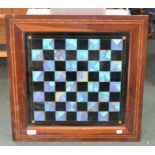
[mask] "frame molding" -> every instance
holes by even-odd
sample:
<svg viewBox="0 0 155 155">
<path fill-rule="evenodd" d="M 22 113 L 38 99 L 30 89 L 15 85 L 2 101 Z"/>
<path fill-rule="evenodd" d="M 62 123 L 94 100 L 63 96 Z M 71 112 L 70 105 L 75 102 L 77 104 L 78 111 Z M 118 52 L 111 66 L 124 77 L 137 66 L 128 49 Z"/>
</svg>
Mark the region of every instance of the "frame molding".
<svg viewBox="0 0 155 155">
<path fill-rule="evenodd" d="M 142 103 L 143 99 L 144 76 L 146 53 L 147 34 L 147 30 L 148 16 L 79 16 L 75 15 L 71 16 L 63 15 L 51 15 L 37 16 L 39 15 L 25 16 L 24 15 L 10 16 L 10 15 L 6 17 L 6 25 L 8 52 L 8 60 L 9 76 L 10 88 L 11 108 L 12 122 L 13 140 L 20 141 L 139 141 L 141 136 Z M 26 74 L 25 76 L 26 69 L 25 64 L 24 41 L 24 32 L 130 32 L 130 44 L 129 51 L 128 70 L 127 91 L 126 104 L 125 125 L 119 126 L 50 126 L 32 126 L 28 124 L 28 117 L 26 95 Z M 36 135 L 28 135 L 26 130 L 36 130 Z M 122 134 L 119 134 L 119 131 L 122 131 Z"/>
</svg>

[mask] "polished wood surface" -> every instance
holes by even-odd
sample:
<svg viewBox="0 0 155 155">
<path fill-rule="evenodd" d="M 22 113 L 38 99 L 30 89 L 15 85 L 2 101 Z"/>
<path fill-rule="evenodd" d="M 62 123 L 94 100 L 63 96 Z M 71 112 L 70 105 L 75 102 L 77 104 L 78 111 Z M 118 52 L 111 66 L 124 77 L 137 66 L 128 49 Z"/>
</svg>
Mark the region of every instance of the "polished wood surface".
<svg viewBox="0 0 155 155">
<path fill-rule="evenodd" d="M 146 54 L 147 32 L 147 26 L 148 20 L 147 16 L 7 16 L 6 20 L 8 52 L 9 79 L 10 83 L 11 109 L 12 121 L 13 139 L 17 141 L 139 141 L 141 136 L 141 129 L 142 107 L 143 97 L 144 75 Z M 126 109 L 125 118 L 125 124 L 117 126 L 78 126 L 74 127 L 64 126 L 35 126 L 29 125 L 28 120 L 27 104 L 26 81 L 26 69 L 24 45 L 24 32 L 130 32 L 130 44 L 128 66 L 127 89 Z M 35 135 L 27 135 L 27 130 L 31 130 L 36 130 L 37 134 Z M 122 130 L 123 134 L 116 134 L 117 130 Z"/>
</svg>

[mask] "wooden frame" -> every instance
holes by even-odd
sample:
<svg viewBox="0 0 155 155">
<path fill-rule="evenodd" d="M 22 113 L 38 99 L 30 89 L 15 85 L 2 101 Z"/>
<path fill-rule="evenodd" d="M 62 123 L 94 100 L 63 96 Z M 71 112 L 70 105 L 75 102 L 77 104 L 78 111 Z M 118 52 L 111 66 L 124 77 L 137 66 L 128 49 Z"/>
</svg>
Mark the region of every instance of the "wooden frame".
<svg viewBox="0 0 155 155">
<path fill-rule="evenodd" d="M 8 57 L 9 75 L 10 84 L 11 104 L 12 125 L 13 133 L 13 139 L 19 141 L 139 141 L 141 133 L 142 104 L 143 98 L 144 74 L 146 53 L 147 31 L 147 16 L 24 16 L 7 16 L 6 22 L 7 30 Z M 28 124 L 27 115 L 28 115 L 26 106 L 26 79 L 25 72 L 24 45 L 24 32 L 37 32 L 130 32 L 130 46 L 128 66 L 127 94 L 126 105 L 126 110 L 125 125 L 121 126 L 71 126 L 73 127 L 65 126 L 56 126 L 52 127 L 38 126 L 32 126 Z M 36 130 L 37 134 L 35 135 L 28 135 L 26 130 Z"/>
</svg>

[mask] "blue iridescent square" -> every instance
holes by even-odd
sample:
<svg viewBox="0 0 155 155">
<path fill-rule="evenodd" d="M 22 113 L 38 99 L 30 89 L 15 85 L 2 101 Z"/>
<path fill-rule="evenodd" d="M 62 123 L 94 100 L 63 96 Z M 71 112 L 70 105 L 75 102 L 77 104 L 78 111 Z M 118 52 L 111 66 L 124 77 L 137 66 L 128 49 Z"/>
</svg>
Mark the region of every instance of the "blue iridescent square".
<svg viewBox="0 0 155 155">
<path fill-rule="evenodd" d="M 109 121 L 109 113 L 106 111 L 102 111 L 98 112 L 98 121 Z"/>
<path fill-rule="evenodd" d="M 100 71 L 99 74 L 99 81 L 102 82 L 109 82 L 110 80 L 110 72 L 106 71 Z"/>
<path fill-rule="evenodd" d="M 98 102 L 88 102 L 88 111 L 98 111 Z"/>
<path fill-rule="evenodd" d="M 56 102 L 66 102 L 66 93 L 64 92 L 56 92 L 55 94 L 55 98 Z"/>
<path fill-rule="evenodd" d="M 77 114 L 77 121 L 88 121 L 88 113 L 84 111 L 78 111 Z"/>
<path fill-rule="evenodd" d="M 99 90 L 99 82 L 88 82 L 88 91 L 91 92 L 98 92 Z"/>
<path fill-rule="evenodd" d="M 121 90 L 121 82 L 110 82 L 110 92 L 120 92 Z"/>
<path fill-rule="evenodd" d="M 100 64 L 99 61 L 88 61 L 88 70 L 91 71 L 99 71 Z"/>
<path fill-rule="evenodd" d="M 55 71 L 55 81 L 65 81 L 66 79 L 66 75 L 65 71 Z"/>
<path fill-rule="evenodd" d="M 55 102 L 45 102 L 45 111 L 50 112 L 51 111 L 55 111 Z"/>
<path fill-rule="evenodd" d="M 88 93 L 86 92 L 77 92 L 77 96 L 78 102 L 87 102 L 88 100 Z"/>
<path fill-rule="evenodd" d="M 56 111 L 55 113 L 56 121 L 66 121 L 66 112 L 62 111 Z"/>
<path fill-rule="evenodd" d="M 77 71 L 77 62 L 75 61 L 68 61 L 67 59 L 66 64 L 66 71 Z"/>
<path fill-rule="evenodd" d="M 76 102 L 67 102 L 66 105 L 66 111 L 76 111 L 77 110 L 77 106 Z"/>
<path fill-rule="evenodd" d="M 66 50 L 77 50 L 77 39 L 66 39 Z"/>
<path fill-rule="evenodd" d="M 109 105 L 109 111 L 112 112 L 119 112 L 120 110 L 120 102 L 110 102 Z"/>
<path fill-rule="evenodd" d="M 44 79 L 44 72 L 42 71 L 32 71 L 32 80 L 35 82 L 43 81 Z"/>
<path fill-rule="evenodd" d="M 47 92 L 51 92 L 55 91 L 55 82 L 49 81 L 45 81 L 44 84 L 44 91 Z"/>
<path fill-rule="evenodd" d="M 88 72 L 86 71 L 78 71 L 77 74 L 77 81 L 84 82 L 88 82 Z"/>
<path fill-rule="evenodd" d="M 64 61 L 66 58 L 66 51 L 64 50 L 55 50 L 54 53 L 54 59 L 60 61 Z"/>
<path fill-rule="evenodd" d="M 89 50 L 100 50 L 100 39 L 89 39 L 88 42 L 88 46 Z"/>
<path fill-rule="evenodd" d="M 110 98 L 109 92 L 99 92 L 99 101 L 102 102 L 108 102 L 109 100 L 109 96 Z"/>
<path fill-rule="evenodd" d="M 34 111 L 34 120 L 37 121 L 45 121 L 45 112 L 43 111 Z"/>
<path fill-rule="evenodd" d="M 100 50 L 100 61 L 110 61 L 111 59 L 111 50 Z"/>
<path fill-rule="evenodd" d="M 32 53 L 32 61 L 42 61 L 43 59 L 43 51 L 41 50 L 33 50 L 31 51 Z"/>
<path fill-rule="evenodd" d="M 77 53 L 77 60 L 80 61 L 84 61 L 88 60 L 88 50 L 78 50 Z"/>
<path fill-rule="evenodd" d="M 120 61 L 111 61 L 111 63 L 110 70 L 114 72 L 121 72 L 122 70 L 122 62 Z"/>
<path fill-rule="evenodd" d="M 44 61 L 44 71 L 54 71 L 55 69 L 54 61 L 49 61 L 51 60 L 47 61 Z"/>
<path fill-rule="evenodd" d="M 122 50 L 123 48 L 123 40 L 121 39 L 112 39 L 111 42 L 111 50 Z"/>
<path fill-rule="evenodd" d="M 43 49 L 46 50 L 54 50 L 54 39 L 43 39 Z"/>
<path fill-rule="evenodd" d="M 66 91 L 69 92 L 73 92 L 77 91 L 77 83 L 75 82 L 66 82 Z"/>
<path fill-rule="evenodd" d="M 44 93 L 45 92 L 37 91 L 35 92 L 33 92 L 33 102 L 43 102 L 45 100 Z"/>
</svg>

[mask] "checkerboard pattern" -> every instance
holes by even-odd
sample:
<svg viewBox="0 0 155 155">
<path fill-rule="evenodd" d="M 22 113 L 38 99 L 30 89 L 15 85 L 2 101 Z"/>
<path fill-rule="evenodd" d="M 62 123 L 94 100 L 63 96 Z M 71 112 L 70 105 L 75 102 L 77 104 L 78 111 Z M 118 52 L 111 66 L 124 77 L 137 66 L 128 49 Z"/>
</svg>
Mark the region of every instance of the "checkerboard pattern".
<svg viewBox="0 0 155 155">
<path fill-rule="evenodd" d="M 31 58 L 31 67 L 29 68 L 31 75 L 31 84 L 32 104 L 33 122 L 66 122 L 70 123 L 74 122 L 75 124 L 79 122 L 110 122 L 114 121 L 118 122 L 120 119 L 121 104 L 122 74 L 122 64 L 123 60 L 122 57 L 124 45 L 124 40 L 122 36 L 117 38 L 111 36 L 108 38 L 103 36 L 101 37 L 73 37 L 47 37 L 36 39 L 32 37 L 29 41 L 31 42 L 31 48 L 30 52 Z"/>
</svg>

